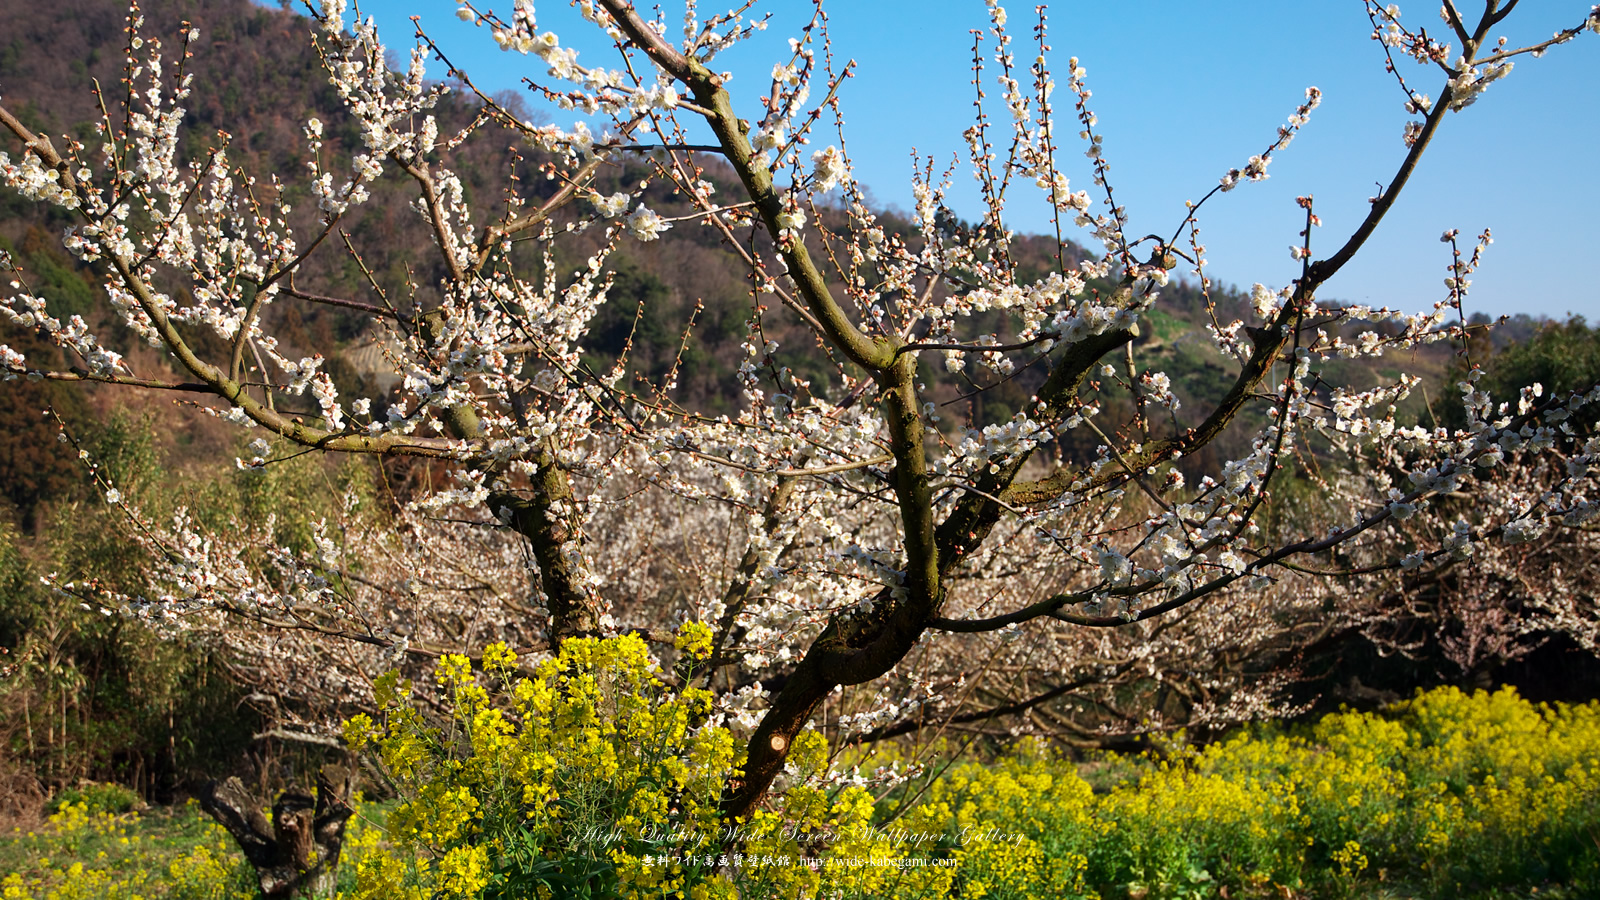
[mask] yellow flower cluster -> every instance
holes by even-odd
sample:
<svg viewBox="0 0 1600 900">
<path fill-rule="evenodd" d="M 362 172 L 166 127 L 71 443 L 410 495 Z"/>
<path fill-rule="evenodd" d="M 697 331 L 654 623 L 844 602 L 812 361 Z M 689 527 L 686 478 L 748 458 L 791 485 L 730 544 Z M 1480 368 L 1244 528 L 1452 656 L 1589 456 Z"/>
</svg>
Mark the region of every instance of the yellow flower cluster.
<svg viewBox="0 0 1600 900">
<path fill-rule="evenodd" d="M 958 876 L 963 897 L 1075 897 L 1089 894 L 1084 878 L 1088 859 L 1060 839 L 1092 832 L 1091 791 L 1072 766 L 1055 758 L 1044 746 L 1029 739 L 1009 755 L 987 765 L 972 761 L 957 765 L 930 786 L 923 800 L 904 817 L 904 831 L 919 835 L 944 835 L 940 845 L 954 865 L 922 871 L 943 873 L 954 883 Z"/>
<path fill-rule="evenodd" d="M 702 660 L 709 658 L 713 648 L 714 634 L 709 625 L 696 621 L 689 621 L 684 624 L 675 640 L 675 645 L 678 650 L 693 659 Z"/>
<path fill-rule="evenodd" d="M 718 802 L 742 762 L 728 730 L 706 724 L 713 698 L 701 688 L 670 688 L 638 636 L 568 640 L 557 655 L 522 674 L 512 653 L 500 644 L 486 648 L 479 671 L 466 656 L 443 657 L 434 674 L 452 702 L 449 721 L 429 726 L 408 700 L 408 686 L 389 675 L 380 683 L 381 723 L 358 715 L 345 728 L 350 743 L 379 760 L 402 798 L 388 818 L 388 841 L 357 863 L 357 897 L 554 897 L 586 891 L 609 896 L 686 898 L 948 896 L 965 862 L 1016 884 L 1035 883 L 1064 889 L 1082 887 L 1082 857 L 1066 865 L 1048 857 L 1036 837 L 982 833 L 984 812 L 1060 784 L 1061 797 L 1046 808 L 1082 804 L 1073 782 L 1043 771 L 1045 756 L 1014 765 L 1010 788 L 964 804 L 959 825 L 917 809 L 907 825 L 880 826 L 874 797 L 863 787 L 829 780 L 829 746 L 820 733 L 797 734 L 779 792 L 748 821 L 723 821 Z M 710 653 L 712 633 L 703 623 L 687 623 L 675 641 L 683 660 L 702 660 Z M 934 796 L 954 798 L 965 789 L 936 785 Z"/>
<path fill-rule="evenodd" d="M 1092 857 L 1091 879 L 1101 884 L 1137 883 L 1156 890 L 1208 882 L 1293 888 L 1360 877 L 1401 878 L 1443 897 L 1472 886 L 1562 883 L 1600 887 L 1600 861 L 1586 823 L 1600 820 L 1600 704 L 1550 708 L 1531 705 L 1509 690 L 1471 695 L 1447 688 L 1421 694 L 1384 715 L 1343 713 L 1326 716 L 1304 737 L 1245 734 L 1156 766 L 1141 779 L 1122 784 L 1096 804 L 1095 819 L 1111 830 Z"/>
<path fill-rule="evenodd" d="M 465 656 L 446 655 L 434 673 L 451 701 L 451 719 L 439 727 L 428 725 L 408 701 L 409 687 L 391 674 L 378 685 L 383 724 L 359 715 L 346 724 L 346 738 L 358 749 L 371 748 L 403 799 L 388 818 L 389 852 L 370 855 L 357 867 L 358 897 L 476 897 L 486 892 L 508 896 L 553 896 L 580 887 L 652 897 L 718 881 L 707 864 L 689 861 L 720 847 L 717 805 L 727 779 L 738 770 L 733 739 L 724 729 L 704 726 L 713 697 L 701 688 L 669 689 L 641 638 L 626 636 L 605 640 L 568 640 L 557 656 L 538 665 L 528 677 L 519 672 L 517 657 L 504 645 L 492 645 L 483 653 L 481 673 Z M 690 657 L 709 648 L 709 630 L 700 624 L 680 633 L 679 645 Z"/>
<path fill-rule="evenodd" d="M 1559 896 L 1600 895 L 1600 860 L 1593 823 L 1600 820 L 1600 703 L 1552 708 L 1526 703 L 1509 690 L 1471 695 L 1441 688 L 1380 714 L 1338 713 L 1301 732 L 1256 731 L 1197 750 L 1168 746 L 1163 758 L 1115 761 L 1126 777 L 1096 793 L 1080 775 L 1080 765 L 1028 740 L 991 762 L 964 759 L 877 797 L 851 780 L 818 732 L 796 735 L 778 790 L 748 823 L 722 821 L 717 803 L 741 763 L 732 734 L 707 724 L 712 699 L 703 690 L 671 687 L 638 637 L 568 641 L 559 655 L 525 671 L 505 646 L 488 647 L 478 668 L 464 656 L 442 658 L 435 674 L 451 701 L 450 717 L 433 725 L 410 704 L 409 685 L 390 675 L 379 683 L 380 717 L 353 717 L 345 733 L 389 774 L 400 797 L 378 828 L 364 803 L 346 836 L 342 898 L 549 898 L 579 895 L 634 898 L 951 897 L 1029 900 L 1040 898 L 1240 896 L 1359 895 L 1367 888 L 1431 897 L 1502 896 L 1535 888 Z M 230 900 L 251 896 L 248 874 L 221 829 L 211 825 L 199 845 L 165 855 L 121 817 L 66 803 L 41 832 L 12 842 L 26 850 L 26 868 L 0 880 L 0 900 L 73 900 L 77 898 Z M 702 634 L 685 627 L 679 651 L 693 659 Z"/>
<path fill-rule="evenodd" d="M 1229 885 L 1247 893 L 1348 892 L 1364 881 L 1402 882 L 1427 896 L 1455 896 L 1472 884 L 1488 887 L 1564 883 L 1578 889 L 1600 887 L 1590 823 L 1600 820 L 1600 705 L 1536 708 L 1509 691 L 1469 696 L 1450 689 L 1428 693 L 1383 715 L 1344 713 L 1327 716 L 1306 735 L 1260 732 L 1134 764 L 1136 774 L 1096 796 L 1073 763 L 1030 741 L 990 763 L 967 760 L 883 798 L 831 775 L 828 743 L 813 731 L 796 736 L 779 789 L 750 822 L 723 822 L 716 804 L 741 763 L 729 732 L 704 724 L 712 698 L 696 688 L 669 689 L 641 639 L 574 640 L 524 678 L 506 647 L 486 649 L 480 674 L 465 657 L 445 657 L 435 673 L 454 703 L 450 721 L 430 728 L 407 702 L 407 686 L 390 678 L 381 687 L 383 725 L 360 716 L 348 723 L 348 737 L 380 759 L 404 798 L 389 816 L 388 843 L 361 856 L 358 897 L 553 897 L 581 891 L 626 897 L 962 897 L 1021 898 L 1096 897 L 1103 891 L 1153 897 L 1210 895 Z M 676 642 L 684 658 L 704 657 L 710 630 L 686 625 Z"/>
<path fill-rule="evenodd" d="M 0 900 L 199 900 L 250 900 L 256 896 L 247 868 L 224 829 L 210 822 L 203 826 L 199 842 L 179 851 L 139 827 L 137 814 L 118 815 L 90 808 L 86 802 L 64 803 L 40 830 L 17 838 L 7 849 L 24 860 L 0 881 Z"/>
</svg>

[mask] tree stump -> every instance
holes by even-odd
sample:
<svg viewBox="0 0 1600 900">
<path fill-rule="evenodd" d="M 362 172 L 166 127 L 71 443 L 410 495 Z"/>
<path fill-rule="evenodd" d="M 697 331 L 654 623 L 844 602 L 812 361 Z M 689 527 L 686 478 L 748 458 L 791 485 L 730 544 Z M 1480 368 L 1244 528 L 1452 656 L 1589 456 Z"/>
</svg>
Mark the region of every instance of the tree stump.
<svg viewBox="0 0 1600 900">
<path fill-rule="evenodd" d="M 264 898 L 332 897 L 346 822 L 354 812 L 348 801 L 354 782 L 354 772 L 342 767 L 325 767 L 318 775 L 316 797 L 296 790 L 282 792 L 273 804 L 271 822 L 262 811 L 264 804 L 248 791 L 238 777 L 207 783 L 199 793 L 200 806 L 231 834 L 256 872 Z"/>
</svg>

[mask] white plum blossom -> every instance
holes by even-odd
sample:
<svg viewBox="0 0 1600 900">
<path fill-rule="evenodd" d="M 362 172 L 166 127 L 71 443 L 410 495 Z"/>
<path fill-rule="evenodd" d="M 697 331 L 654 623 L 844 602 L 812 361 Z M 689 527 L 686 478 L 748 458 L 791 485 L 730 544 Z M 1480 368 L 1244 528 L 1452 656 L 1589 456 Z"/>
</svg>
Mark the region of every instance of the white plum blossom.
<svg viewBox="0 0 1600 900">
<path fill-rule="evenodd" d="M 1105 549 L 1099 553 L 1100 578 L 1114 586 L 1124 582 L 1131 576 L 1132 566 L 1128 558 L 1113 550 Z"/>
<path fill-rule="evenodd" d="M 617 192 L 605 197 L 597 192 L 592 192 L 589 196 L 590 201 L 598 212 L 606 218 L 614 218 L 622 213 L 630 203 L 632 198 L 627 192 Z"/>
<path fill-rule="evenodd" d="M 667 222 L 658 214 L 648 207 L 641 205 L 628 215 L 626 222 L 628 229 L 632 235 L 642 242 L 656 241 L 660 234 L 670 228 L 671 224 Z"/>
<path fill-rule="evenodd" d="M 834 146 L 830 145 L 823 150 L 813 153 L 813 183 L 816 190 L 823 192 L 832 191 L 849 173 L 842 153 Z"/>
<path fill-rule="evenodd" d="M 780 239 L 791 242 L 797 240 L 806 223 L 806 216 L 803 210 L 795 207 L 791 207 L 786 209 L 777 216 L 777 220 L 780 230 Z"/>
</svg>

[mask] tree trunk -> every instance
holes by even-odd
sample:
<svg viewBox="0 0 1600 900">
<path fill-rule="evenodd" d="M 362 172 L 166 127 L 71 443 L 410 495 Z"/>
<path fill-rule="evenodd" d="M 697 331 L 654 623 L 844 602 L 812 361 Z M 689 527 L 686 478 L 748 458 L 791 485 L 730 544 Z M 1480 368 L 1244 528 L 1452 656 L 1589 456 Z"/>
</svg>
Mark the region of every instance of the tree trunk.
<svg viewBox="0 0 1600 900">
<path fill-rule="evenodd" d="M 297 791 L 284 791 L 273 804 L 270 824 L 263 812 L 263 803 L 250 793 L 236 776 L 219 783 L 210 781 L 201 790 L 198 798 L 203 808 L 232 835 L 256 872 L 264 898 L 332 897 L 346 822 L 353 812 L 347 800 L 354 783 L 354 771 L 330 766 L 319 773 L 316 797 Z"/>
</svg>

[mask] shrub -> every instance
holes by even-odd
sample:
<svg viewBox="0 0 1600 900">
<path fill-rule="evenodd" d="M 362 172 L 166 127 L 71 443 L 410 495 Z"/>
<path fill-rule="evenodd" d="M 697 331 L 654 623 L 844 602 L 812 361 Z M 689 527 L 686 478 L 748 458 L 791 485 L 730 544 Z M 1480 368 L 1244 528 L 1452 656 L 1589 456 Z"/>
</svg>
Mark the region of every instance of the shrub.
<svg viewBox="0 0 1600 900">
<path fill-rule="evenodd" d="M 76 787 L 63 790 L 48 805 L 50 812 L 55 813 L 70 805 L 84 806 L 90 813 L 104 813 L 117 814 L 131 812 L 143 802 L 137 793 L 121 785 L 108 783 L 85 782 Z"/>
<path fill-rule="evenodd" d="M 528 677 L 517 675 L 515 656 L 502 644 L 484 649 L 481 678 L 465 656 L 446 655 L 435 673 L 451 702 L 449 721 L 432 727 L 410 703 L 410 686 L 391 673 L 378 683 L 381 723 L 359 714 L 345 726 L 351 746 L 371 751 L 403 799 L 388 816 L 388 847 L 358 864 L 356 897 L 783 896 L 826 894 L 865 897 L 905 891 L 900 859 L 917 846 L 912 836 L 873 827 L 874 800 L 863 786 L 829 779 L 827 741 L 814 731 L 802 732 L 791 751 L 787 786 L 770 808 L 760 810 L 748 821 L 726 821 L 718 811 L 724 790 L 742 766 L 731 731 L 712 722 L 712 694 L 696 687 L 670 687 L 638 636 L 569 640 Z M 692 622 L 679 633 L 680 671 L 690 675 L 710 650 L 709 628 Z M 946 870 L 935 866 L 925 894 L 942 895 L 950 885 Z"/>
<path fill-rule="evenodd" d="M 1430 897 L 1543 885 L 1588 892 L 1600 883 L 1600 704 L 1552 708 L 1530 704 L 1509 690 L 1471 695 L 1450 688 L 1423 693 L 1383 714 L 1334 713 L 1303 734 L 1247 732 L 1197 751 L 1180 747 L 1165 759 L 1146 758 L 1128 777 L 1096 796 L 1070 760 L 1031 740 L 993 761 L 961 760 L 893 803 L 876 803 L 858 776 L 831 768 L 825 736 L 809 730 L 795 740 L 782 789 L 748 821 L 725 821 L 718 808 L 725 786 L 741 773 L 733 736 L 713 719 L 709 693 L 671 686 L 636 635 L 603 640 L 574 639 L 524 677 L 503 644 L 485 649 L 481 674 L 465 656 L 445 656 L 436 672 L 450 702 L 448 721 L 430 726 L 393 673 L 380 682 L 381 723 L 359 715 L 346 725 L 350 742 L 374 754 L 403 800 L 388 816 L 387 844 L 371 841 L 356 870 L 356 897 L 631 897 L 956 896 L 969 897 L 1214 896 L 1219 890 L 1336 895 L 1395 881 Z M 704 660 L 699 626 L 690 624 L 677 639 L 688 660 Z"/>
<path fill-rule="evenodd" d="M 797 737 L 781 789 L 749 822 L 726 822 L 718 809 L 726 782 L 740 773 L 736 744 L 698 689 L 679 686 L 652 661 L 639 637 L 570 640 L 560 654 L 524 671 L 503 645 L 486 648 L 479 669 L 465 657 L 444 657 L 436 670 L 450 703 L 446 720 L 428 722 L 395 675 L 383 678 L 383 714 L 351 719 L 346 731 L 387 773 L 400 799 L 380 809 L 358 799 L 338 881 L 341 898 L 748 897 L 1179 898 L 1220 896 L 1415 896 L 1419 897 L 1594 896 L 1600 884 L 1600 703 L 1554 707 L 1531 705 L 1509 690 L 1468 695 L 1452 688 L 1426 692 L 1381 714 L 1339 712 L 1296 734 L 1257 729 L 1201 749 L 1171 748 L 1168 757 L 1124 761 L 1122 778 L 1097 795 L 1079 775 L 1077 763 L 1030 739 L 994 760 L 963 759 L 875 798 L 864 781 L 830 758 L 824 735 L 809 731 Z M 2 900 L 151 897 L 221 900 L 254 896 L 249 872 L 221 829 L 193 813 L 148 818 L 93 809 L 88 800 L 64 800 L 45 828 L 0 845 L 0 867 L 16 870 L 0 886 Z M 678 637 L 686 658 L 703 663 L 701 631 L 691 624 Z"/>
</svg>

